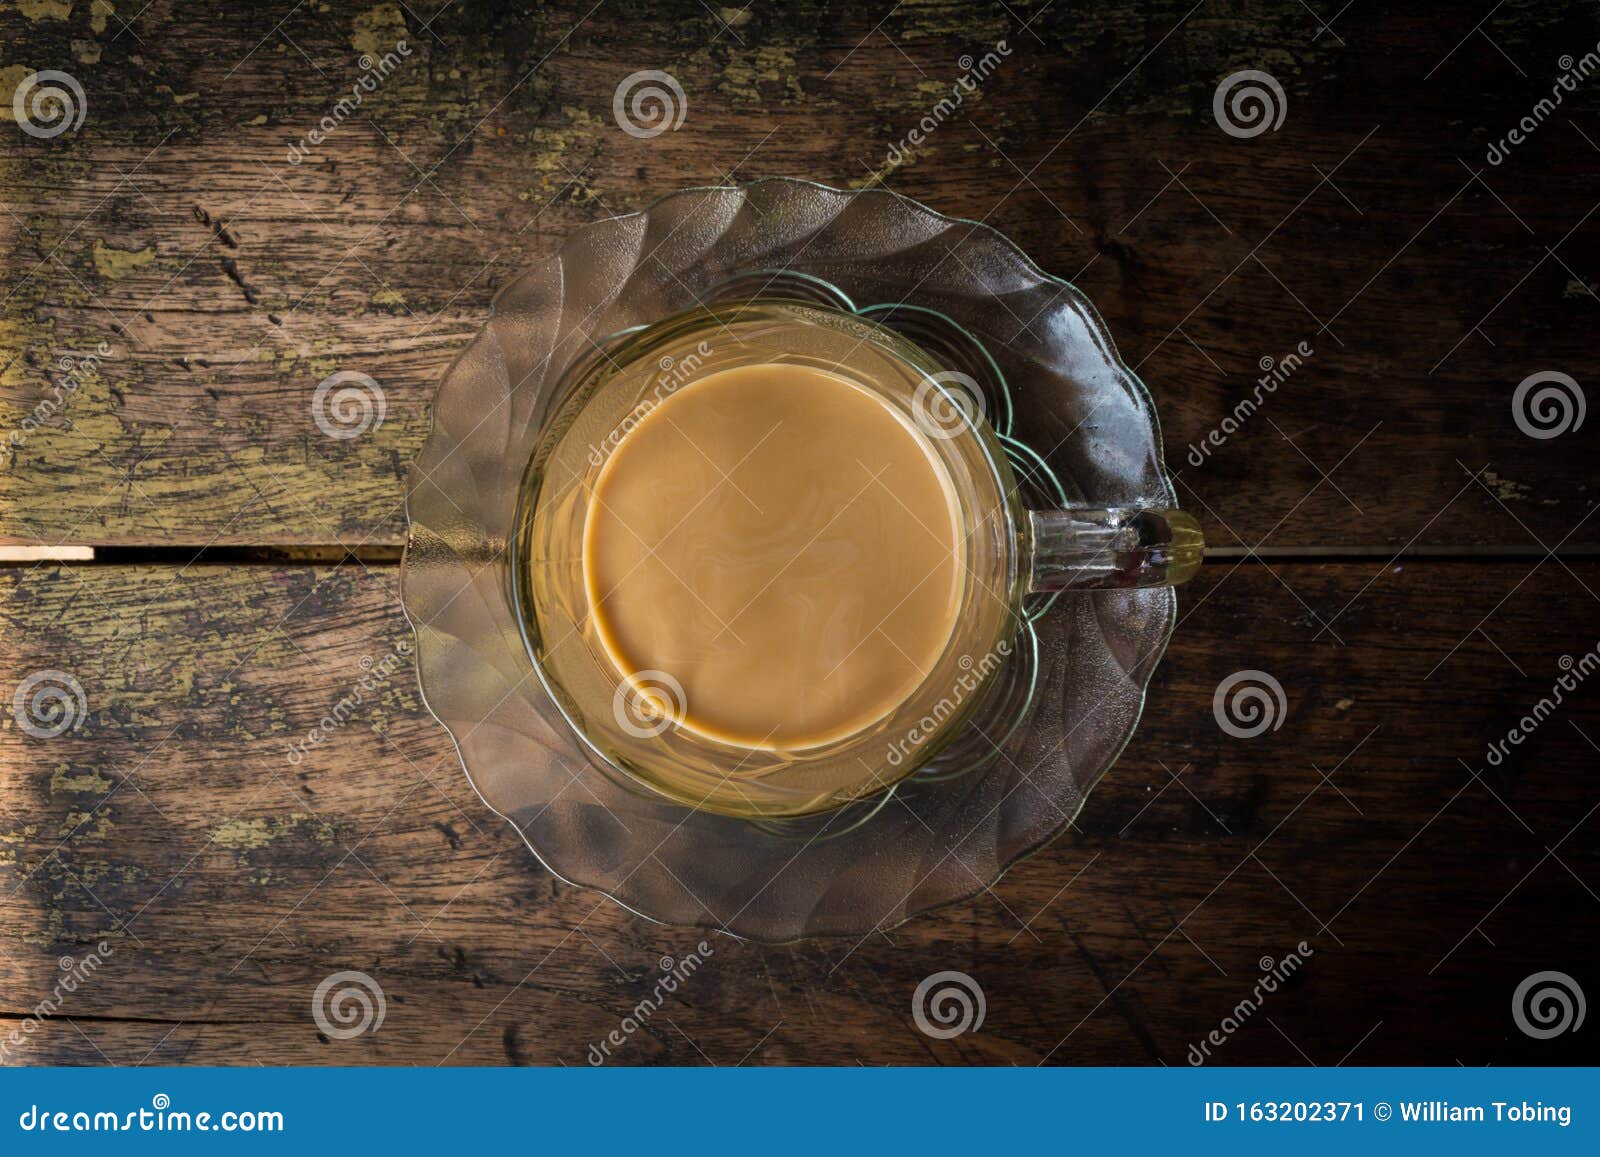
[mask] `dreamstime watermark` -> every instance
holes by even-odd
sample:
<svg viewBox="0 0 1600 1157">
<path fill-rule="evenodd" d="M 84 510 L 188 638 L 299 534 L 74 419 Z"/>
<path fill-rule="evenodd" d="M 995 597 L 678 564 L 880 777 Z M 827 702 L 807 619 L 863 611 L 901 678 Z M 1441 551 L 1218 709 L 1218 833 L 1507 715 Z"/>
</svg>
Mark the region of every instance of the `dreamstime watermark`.
<svg viewBox="0 0 1600 1157">
<path fill-rule="evenodd" d="M 706 959 L 714 955 L 714 948 L 706 941 L 702 940 L 696 945 L 696 949 L 675 960 L 672 956 L 663 956 L 658 963 L 662 975 L 658 977 L 651 993 L 643 998 L 621 1019 L 618 1028 L 612 1029 L 602 1041 L 590 1044 L 587 1051 L 589 1065 L 598 1067 L 611 1057 L 613 1050 L 621 1048 L 635 1032 L 647 1025 L 653 1016 L 664 1004 L 667 997 L 677 992 L 704 963 Z"/>
<path fill-rule="evenodd" d="M 1519 430 L 1528 437 L 1540 440 L 1548 440 L 1581 428 L 1586 415 L 1586 400 L 1584 392 L 1578 382 L 1567 373 L 1546 370 L 1529 375 L 1517 386 L 1512 398 L 1513 419 Z"/>
<path fill-rule="evenodd" d="M 1229 75 L 1220 82 L 1213 96 L 1213 115 L 1224 134 L 1241 139 L 1253 138 L 1269 131 L 1276 132 L 1286 117 L 1287 101 L 1283 88 L 1271 74 L 1257 70 L 1242 70 Z"/>
<path fill-rule="evenodd" d="M 686 694 L 680 681 L 666 671 L 651 669 L 628 674 L 616 687 L 612 704 L 615 721 L 622 730 L 635 738 L 648 739 L 662 734 L 687 712 Z"/>
<path fill-rule="evenodd" d="M 987 404 L 983 390 L 974 378 L 960 371 L 944 371 L 923 377 L 913 392 L 911 407 L 913 422 L 926 436 L 938 440 L 948 440 L 970 431 L 986 419 Z"/>
<path fill-rule="evenodd" d="M 22 731 L 36 739 L 52 739 L 80 728 L 87 715 L 86 695 L 81 684 L 71 673 L 57 670 L 35 671 L 22 680 L 15 690 L 12 701 L 13 718 Z"/>
<path fill-rule="evenodd" d="M 941 97 L 909 131 L 890 147 L 886 155 L 886 165 L 891 170 L 900 166 L 914 150 L 924 144 L 935 131 L 961 108 L 969 96 L 976 92 L 979 86 L 993 74 L 1012 51 L 1006 40 L 1000 39 L 981 58 L 975 59 L 970 55 L 963 55 L 957 62 L 963 73 L 952 85 L 948 95 Z"/>
<path fill-rule="evenodd" d="M 24 133 L 37 138 L 48 139 L 80 128 L 86 116 L 87 102 L 83 88 L 72 75 L 58 70 L 45 70 L 31 73 L 18 84 L 13 97 L 13 114 L 18 125 Z"/>
<path fill-rule="evenodd" d="M 358 662 L 365 674 L 304 737 L 285 748 L 286 760 L 292 765 L 299 765 L 311 748 L 321 745 L 347 724 L 361 706 L 381 692 L 392 680 L 394 673 L 411 656 L 413 648 L 408 641 L 402 640 L 377 660 L 366 654 Z"/>
<path fill-rule="evenodd" d="M 109 942 L 100 941 L 94 950 L 77 959 L 69 955 L 60 957 L 58 964 L 62 974 L 55 983 L 50 994 L 40 1001 L 12 1029 L 8 1035 L 0 1039 L 0 1064 L 10 1061 L 18 1051 L 29 1045 L 34 1035 L 46 1021 L 58 1013 L 66 997 L 76 992 L 114 952 Z"/>
<path fill-rule="evenodd" d="M 615 122 L 628 135 L 642 139 L 652 138 L 668 131 L 676 131 L 683 123 L 688 113 L 688 101 L 682 86 L 672 74 L 658 70 L 641 70 L 628 75 L 618 85 L 613 94 L 612 109 Z"/>
<path fill-rule="evenodd" d="M 1280 960 L 1275 961 L 1269 956 L 1264 956 L 1257 962 L 1261 974 L 1253 986 L 1250 994 L 1236 1004 L 1226 1017 L 1198 1043 L 1189 1045 L 1187 1059 L 1191 1066 L 1200 1067 L 1211 1057 L 1213 1049 L 1220 1048 L 1262 1007 L 1266 996 L 1276 993 L 1282 985 L 1301 969 L 1314 952 L 1306 941 L 1302 941 Z"/>
<path fill-rule="evenodd" d="M 711 344 L 703 339 L 690 351 L 676 358 L 667 354 L 660 358 L 654 385 L 650 394 L 635 405 L 601 442 L 591 445 L 588 460 L 593 467 L 600 467 L 621 442 L 646 416 L 695 375 L 713 351 Z"/>
<path fill-rule="evenodd" d="M 313 993 L 311 1005 L 313 1019 L 319 1031 L 330 1039 L 349 1040 L 368 1032 L 376 1033 L 381 1029 L 386 1013 L 386 1000 L 382 988 L 374 978 L 364 972 L 349 970 L 333 973 L 319 983 Z"/>
<path fill-rule="evenodd" d="M 912 1017 L 917 1029 L 931 1038 L 943 1040 L 980 1030 L 986 1017 L 986 1000 L 981 987 L 973 977 L 961 971 L 947 970 L 932 974 L 919 983 L 912 996 Z"/>
<path fill-rule="evenodd" d="M 1219 727 L 1230 736 L 1243 739 L 1254 738 L 1268 731 L 1281 728 L 1287 709 L 1286 694 L 1278 680 L 1264 670 L 1246 669 L 1231 674 L 1218 685 L 1213 698 L 1213 715 Z"/>
<path fill-rule="evenodd" d="M 1521 745 L 1563 704 L 1566 694 L 1574 692 L 1581 683 L 1600 667 L 1600 645 L 1574 660 L 1570 655 L 1562 655 L 1556 663 L 1564 673 L 1558 677 L 1547 695 L 1541 697 L 1507 732 L 1504 737 L 1490 744 L 1487 749 L 1486 760 L 1492 766 L 1499 767 L 1510 753 L 1510 748 Z"/>
<path fill-rule="evenodd" d="M 338 440 L 350 440 L 381 426 L 387 414 L 386 396 L 381 386 L 369 375 L 356 371 L 340 371 L 324 379 L 314 391 L 311 408 L 315 424 L 325 436 Z"/>
<path fill-rule="evenodd" d="M 352 86 L 349 95 L 341 97 L 312 129 L 288 147 L 288 163 L 297 165 L 310 153 L 311 149 L 320 145 L 361 107 L 366 97 L 376 92 L 397 69 L 404 58 L 413 53 L 406 39 L 399 39 L 392 49 L 378 59 L 364 53 L 358 60 L 363 73 Z"/>
<path fill-rule="evenodd" d="M 911 753 L 939 731 L 967 700 L 985 685 L 989 677 L 1015 649 L 1010 642 L 1003 640 L 976 662 L 970 655 L 962 655 L 957 662 L 961 672 L 952 683 L 951 690 L 910 727 L 903 737 L 890 743 L 886 753 L 886 760 L 891 767 L 899 767 Z"/>
<path fill-rule="evenodd" d="M 67 399 L 80 388 L 85 375 L 96 372 L 101 359 L 111 355 L 113 348 L 108 342 L 100 341 L 92 353 L 80 356 L 62 355 L 56 365 L 63 373 L 61 380 L 53 386 L 51 395 L 37 403 L 29 414 L 0 443 L 0 464 L 4 464 L 7 458 L 66 404 Z"/>
<path fill-rule="evenodd" d="M 207 1111 L 173 1110 L 171 1097 L 165 1093 L 157 1093 L 151 1098 L 150 1107 L 118 1112 L 100 1108 L 89 1110 L 54 1109 L 33 1103 L 18 1116 L 18 1128 L 25 1133 L 122 1133 L 259 1132 L 284 1133 L 286 1126 L 283 1112 L 275 1110 L 239 1110 Z"/>
<path fill-rule="evenodd" d="M 1512 997 L 1512 1017 L 1518 1028 L 1527 1036 L 1537 1039 L 1550 1039 L 1567 1032 L 1577 1032 L 1582 1026 L 1587 1011 L 1584 993 L 1576 980 L 1564 972 L 1549 970 L 1529 975 L 1519 983 Z"/>
<path fill-rule="evenodd" d="M 1498 141 L 1491 142 L 1486 153 L 1486 161 L 1492 166 L 1497 166 L 1507 158 L 1514 147 L 1526 142 L 1563 101 L 1563 93 L 1575 93 L 1580 83 L 1588 79 L 1600 66 L 1600 43 L 1576 61 L 1570 54 L 1561 56 L 1558 61 L 1561 72 L 1551 90 L 1551 96 L 1540 99 L 1526 115 Z"/>
<path fill-rule="evenodd" d="M 1268 355 L 1262 357 L 1257 364 L 1264 373 L 1257 380 L 1250 394 L 1236 403 L 1228 415 L 1202 439 L 1189 445 L 1187 459 L 1195 468 L 1203 465 L 1214 449 L 1222 447 L 1261 407 L 1266 397 L 1276 392 L 1315 352 L 1307 341 L 1300 341 L 1293 350 L 1276 359 Z"/>
</svg>

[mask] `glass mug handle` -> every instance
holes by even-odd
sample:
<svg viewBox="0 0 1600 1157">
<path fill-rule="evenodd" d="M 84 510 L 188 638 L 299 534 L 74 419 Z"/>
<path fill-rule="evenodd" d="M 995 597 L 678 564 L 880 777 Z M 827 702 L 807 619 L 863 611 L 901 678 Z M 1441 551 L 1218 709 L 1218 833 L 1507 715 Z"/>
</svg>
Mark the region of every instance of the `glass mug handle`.
<svg viewBox="0 0 1600 1157">
<path fill-rule="evenodd" d="M 1204 547 L 1202 531 L 1193 517 L 1177 509 L 1083 508 L 1071 510 L 1028 511 L 1027 542 L 1031 577 L 1030 593 L 1048 593 L 1065 590 L 1120 589 L 1177 585 L 1190 579 L 1201 565 Z"/>
</svg>

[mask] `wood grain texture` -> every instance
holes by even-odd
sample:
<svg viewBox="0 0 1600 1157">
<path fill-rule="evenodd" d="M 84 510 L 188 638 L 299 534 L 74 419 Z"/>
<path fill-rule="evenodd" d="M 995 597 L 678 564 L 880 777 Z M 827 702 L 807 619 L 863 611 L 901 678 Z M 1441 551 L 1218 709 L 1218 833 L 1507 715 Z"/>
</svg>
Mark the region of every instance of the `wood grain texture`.
<svg viewBox="0 0 1600 1157">
<path fill-rule="evenodd" d="M 1596 641 L 1594 548 L 1593 420 L 1546 441 L 1517 429 L 1511 395 L 1535 371 L 1593 372 L 1600 83 L 1582 85 L 1497 164 L 1486 155 L 1600 36 L 1593 7 L 1510 0 L 1490 12 L 1409 2 L 1341 9 L 1289 0 L 846 4 L 832 0 L 725 8 L 682 2 L 121 4 L 0 2 L 0 446 L 0 541 L 163 547 L 82 566 L 0 569 L 0 692 L 39 672 L 66 672 L 85 693 L 80 726 L 52 739 L 28 734 L 0 701 L 0 1062 L 581 1064 L 701 934 L 658 927 L 552 877 L 475 796 L 405 670 L 297 764 L 288 749 L 407 638 L 394 566 L 308 566 L 273 551 L 333 543 L 391 561 L 404 532 L 401 492 L 441 371 L 485 319 L 494 290 L 582 225 L 687 185 L 783 174 L 889 188 L 1004 230 L 1042 264 L 1084 288 L 1156 398 L 1179 495 L 1219 547 L 1380 550 L 1372 561 L 1210 563 L 1191 587 L 1138 736 L 1065 838 L 975 899 L 866 938 L 762 948 L 718 937 L 703 969 L 615 1053 L 618 1063 L 1181 1063 L 1252 991 L 1264 959 L 1310 948 L 1304 969 L 1214 1050 L 1216 1063 L 1595 1063 L 1592 1034 L 1534 1042 L 1513 1027 L 1510 992 L 1530 972 L 1560 968 L 1600 992 L 1591 952 L 1600 923 L 1599 708 L 1587 682 L 1496 764 L 1487 755 Z M 983 1030 L 941 1043 L 917 1032 L 909 1012 L 917 982 L 943 968 L 973 975 L 988 1000 Z M 347 968 L 371 974 L 388 1002 L 382 1029 L 344 1041 L 320 1034 L 310 1009 L 318 982 Z M 689 101 L 682 129 L 641 141 L 612 119 L 617 83 L 636 69 L 670 70 Z M 385 422 L 352 441 L 324 437 L 311 417 L 312 391 L 337 371 L 368 373 L 383 386 Z M 1268 70 L 1285 90 L 1283 125 L 1249 140 L 1223 134 L 1211 106 L 1220 79 L 1243 68 Z M 1283 726 L 1249 741 L 1225 735 L 1212 714 L 1220 681 L 1243 668 L 1268 671 L 1286 691 Z M 11 123 L 16 87 L 37 69 L 68 70 L 86 93 L 82 128 L 44 140 Z M 1004 37 L 1005 62 L 899 164 L 888 161 L 967 67 Z M 1195 464 L 1188 453 L 1301 341 L 1314 350 L 1238 431 Z M 349 118 L 334 110 L 364 67 L 405 38 L 411 53 Z M 1527 552 L 1523 561 L 1389 559 L 1402 546 Z M 44 1020 L 32 1015 L 91 950 L 102 965 Z M 336 122 L 298 164 L 287 153 L 327 116 Z M 189 558 L 203 545 L 237 548 L 226 565 Z"/>
<path fill-rule="evenodd" d="M 1562 968 L 1593 988 L 1592 944 L 1600 919 L 1600 794 L 1592 777 L 1600 712 L 1588 683 L 1496 767 L 1485 754 L 1596 641 L 1590 606 L 1600 564 L 1550 562 L 1208 566 L 1182 597 L 1178 637 L 1157 674 L 1139 736 L 1090 799 L 1075 833 L 1012 871 L 991 893 L 857 942 L 827 938 L 774 949 L 717 938 L 703 968 L 615 1056 L 619 1063 L 1185 1063 L 1187 1051 L 1249 995 L 1263 959 L 1310 947 L 1304 969 L 1215 1053 L 1217 1063 L 1509 1063 L 1596 1059 L 1583 1034 L 1539 1043 L 1511 1023 L 1510 992 L 1531 971 Z M 591 893 L 554 881 L 473 793 L 405 671 L 295 765 L 286 750 L 407 638 L 392 568 L 52 566 L 0 574 L 0 669 L 64 669 L 80 680 L 87 706 L 77 730 L 39 740 L 0 715 L 0 917 L 8 933 L 0 959 L 0 1028 L 19 1026 L 62 974 L 57 960 L 109 945 L 102 967 L 6 1059 L 71 1063 L 582 1063 L 652 988 L 661 955 L 684 959 L 701 934 L 655 926 Z M 963 969 L 982 984 L 988 1009 L 983 1031 L 938 1043 L 913 1028 L 909 1001 L 919 980 L 939 969 Z M 310 1002 L 320 980 L 346 968 L 370 973 L 387 994 L 382 1029 L 347 1041 L 319 1038 Z M 1284 686 L 1282 727 L 1249 741 L 1223 734 L 1212 715 L 1217 684 L 1239 668 L 1265 669 Z M 1320 634 L 1308 606 L 1339 633 Z"/>
<path fill-rule="evenodd" d="M 1549 90 L 1555 64 L 1600 39 L 1591 8 L 1517 1 L 1482 13 L 1407 2 L 1344 12 L 1330 26 L 1296 0 L 1079 5 L 928 0 L 880 8 L 826 0 L 722 10 L 696 3 L 204 5 L 158 0 L 140 9 L 97 3 L 0 5 L 0 118 L 31 69 L 68 69 L 87 94 L 83 128 L 52 139 L 0 133 L 0 429 L 17 431 L 41 403 L 62 399 L 0 464 L 0 535 L 19 542 L 396 545 L 403 475 L 427 430 L 432 389 L 453 355 L 484 321 L 493 291 L 578 226 L 684 185 L 778 174 L 888 187 L 1005 230 L 1045 267 L 1078 282 L 1156 395 L 1180 494 L 1219 545 L 1592 545 L 1594 422 L 1548 442 L 1525 437 L 1512 421 L 1511 392 L 1533 371 L 1592 369 L 1600 86 L 1582 86 L 1498 167 L 1485 154 Z M 689 100 L 683 128 L 647 141 L 624 134 L 611 117 L 611 96 L 624 75 L 648 67 L 673 72 Z M 314 387 L 334 371 L 366 372 L 386 391 L 387 420 L 355 441 L 327 439 L 310 418 Z M 1265 67 L 1286 90 L 1280 130 L 1242 141 L 1222 134 L 1210 107 L 1220 77 Z M 357 81 L 360 53 L 381 55 L 404 37 L 413 55 L 298 165 L 287 154 Z M 1304 340 L 1315 353 L 1223 447 L 1191 466 L 1187 454 L 1251 392 L 1263 358 L 1281 360 Z M 885 160 L 963 73 L 960 61 L 1005 38 L 1011 56 L 900 165 Z M 65 369 L 104 342 L 109 352 L 89 371 Z"/>
</svg>

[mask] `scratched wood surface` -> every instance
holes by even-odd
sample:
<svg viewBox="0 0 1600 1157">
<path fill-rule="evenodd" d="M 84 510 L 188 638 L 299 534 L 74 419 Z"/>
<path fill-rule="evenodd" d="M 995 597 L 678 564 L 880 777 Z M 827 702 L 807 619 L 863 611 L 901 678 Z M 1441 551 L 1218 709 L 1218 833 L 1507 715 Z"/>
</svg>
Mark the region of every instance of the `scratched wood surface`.
<svg viewBox="0 0 1600 1157">
<path fill-rule="evenodd" d="M 1600 40 L 1593 8 L 1544 1 L 1502 4 L 1475 35 L 1480 12 L 1409 3 L 1350 13 L 1329 29 L 1296 0 L 1079 6 L 1056 3 L 755 4 L 745 9 L 617 2 L 515 8 L 484 4 L 148 4 L 135 16 L 101 1 L 35 0 L 0 7 L 0 118 L 12 117 L 10 94 L 31 69 L 64 68 L 80 81 L 88 108 L 80 130 L 43 140 L 7 128 L 1 143 L 0 418 L 14 427 L 68 378 L 61 359 L 110 348 L 0 474 L 1 532 L 21 542 L 396 544 L 402 539 L 401 480 L 427 429 L 430 394 L 445 365 L 483 321 L 494 289 L 582 224 L 687 185 L 784 173 L 851 186 L 878 183 L 1005 230 L 1047 269 L 1075 280 L 1092 298 L 1159 401 L 1170 459 L 1218 543 L 1289 547 L 1336 544 L 1595 544 L 1587 437 L 1538 442 L 1513 425 L 1511 391 L 1537 370 L 1581 371 L 1599 306 L 1592 212 L 1600 86 L 1581 87 L 1505 164 L 1488 166 L 1485 151 L 1526 113 L 1558 61 Z M 316 384 L 338 370 L 370 374 L 386 391 L 386 421 L 358 441 L 324 438 L 310 416 Z M 639 140 L 618 128 L 610 101 L 624 75 L 654 67 L 680 79 L 689 111 L 679 131 Z M 1286 105 L 1280 130 L 1247 140 L 1223 135 L 1211 107 L 1220 77 L 1263 66 L 1282 83 Z M 1304 340 L 1316 352 L 1255 421 L 1197 467 L 1185 458 L 1249 391 L 1264 357 L 1280 361 Z M 361 76 L 358 53 L 379 57 L 405 39 L 412 55 L 297 165 L 287 155 Z M 976 58 L 1004 38 L 1011 54 L 900 166 L 885 160 Z M 1518 505 L 1519 527 L 1467 482 L 1479 470 Z"/>
<path fill-rule="evenodd" d="M 1210 566 L 1183 598 L 1185 621 L 1151 691 L 1149 714 L 1132 746 L 1091 798 L 1074 833 L 1013 871 L 992 893 L 872 937 L 765 947 L 717 938 L 707 965 L 617 1056 L 623 1062 L 1177 1063 L 1252 990 L 1260 960 L 1310 946 L 1305 972 L 1218 1051 L 1220 1063 L 1495 1062 L 1577 1059 L 1583 1037 L 1534 1042 L 1513 1029 L 1509 995 L 1522 976 L 1548 967 L 1591 978 L 1600 826 L 1589 820 L 1600 712 L 1591 695 L 1542 727 L 1499 768 L 1485 763 L 1485 749 L 1551 688 L 1561 655 L 1577 653 L 1566 608 L 1600 583 L 1600 565 L 1544 563 L 1327 564 L 1292 568 L 1298 596 L 1325 608 L 1372 584 L 1337 626 L 1345 645 L 1307 648 L 1304 609 L 1262 565 Z M 296 766 L 286 754 L 378 660 L 406 639 L 393 569 L 204 566 L 42 568 L 0 579 L 7 621 L 0 653 L 8 671 L 73 661 L 88 704 L 81 729 L 47 741 L 0 731 L 6 811 L 0 823 L 1 1021 L 23 1019 L 60 974 L 58 959 L 109 945 L 104 964 L 17 1057 L 79 1062 L 580 1063 L 654 985 L 660 956 L 684 957 L 702 934 L 651 925 L 593 894 L 554 881 L 473 794 L 409 680 L 398 678 Z M 1282 682 L 1288 706 L 1281 728 L 1253 740 L 1229 738 L 1212 719 L 1211 692 L 1237 665 L 1244 631 L 1256 660 Z M 924 975 L 944 968 L 965 970 L 984 987 L 988 1011 L 983 1031 L 937 1043 L 912 1027 L 909 997 Z M 317 983 L 346 968 L 368 972 L 387 994 L 383 1028 L 350 1040 L 321 1040 L 310 1010 Z M 1485 637 L 1472 629 L 1504 591 L 1527 576 Z"/>
<path fill-rule="evenodd" d="M 1311 947 L 1303 973 L 1214 1050 L 1216 1063 L 1533 1063 L 1596 1060 L 1592 1031 L 1538 1042 L 1515 1029 L 1510 993 L 1531 972 L 1560 969 L 1600 993 L 1591 950 L 1600 924 L 1596 698 L 1586 686 L 1495 767 L 1485 755 L 1597 640 L 1592 421 L 1545 440 L 1517 428 L 1512 393 L 1530 373 L 1592 371 L 1600 82 L 1580 87 L 1499 165 L 1485 154 L 1600 36 L 1591 6 L 1512 0 L 1493 10 L 1261 0 L 1044 3 L 553 4 L 195 4 L 17 0 L 0 11 L 0 431 L 0 541 L 101 547 L 97 564 L 0 567 L 0 691 L 41 670 L 70 671 L 85 689 L 81 727 L 49 740 L 24 733 L 0 702 L 0 1053 L 4 1063 L 580 1063 L 700 936 L 655 926 L 551 878 L 473 793 L 407 677 L 296 766 L 285 751 L 408 633 L 397 600 L 402 485 L 442 370 L 485 318 L 494 289 L 584 223 L 686 185 L 780 174 L 888 188 L 995 226 L 1088 293 L 1156 398 L 1179 494 L 1220 548 L 1263 548 L 1266 563 L 1214 558 L 1190 589 L 1137 738 L 1066 837 L 983 896 L 858 943 L 825 939 L 776 949 L 718 940 L 711 964 L 617 1054 L 622 1063 L 1181 1063 L 1253 988 L 1263 959 Z M 911 991 L 941 968 L 970 972 L 988 1000 L 983 1030 L 936 1042 L 912 1025 Z M 1271 671 L 1289 703 L 1282 728 L 1250 741 L 1224 735 L 1211 713 L 1218 682 L 1243 667 Z M 343 1041 L 320 1034 L 310 1009 L 318 981 L 347 968 L 369 973 L 388 997 L 383 1028 Z M 1243 68 L 1268 70 L 1286 91 L 1283 125 L 1250 140 L 1222 134 L 1211 105 L 1219 79 Z M 625 75 L 670 70 L 689 102 L 682 128 L 645 141 L 620 131 L 610 100 Z M 15 88 L 37 69 L 69 71 L 86 94 L 82 127 L 44 140 L 12 125 Z M 311 417 L 317 383 L 342 370 L 381 382 L 386 420 L 356 440 L 325 438 Z M 377 56 L 405 38 L 412 55 L 298 164 L 287 155 Z M 999 38 L 1012 53 L 904 164 L 885 157 Z M 1245 426 L 1195 466 L 1188 453 L 1302 340 L 1315 350 Z M 104 963 L 50 1018 L 30 1017 L 64 971 L 105 942 Z"/>
</svg>

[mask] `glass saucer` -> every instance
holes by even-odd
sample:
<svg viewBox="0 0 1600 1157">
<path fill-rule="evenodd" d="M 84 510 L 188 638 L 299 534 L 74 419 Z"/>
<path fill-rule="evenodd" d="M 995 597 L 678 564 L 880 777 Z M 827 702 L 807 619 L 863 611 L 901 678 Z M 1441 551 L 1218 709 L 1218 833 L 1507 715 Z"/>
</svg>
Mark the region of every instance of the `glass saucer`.
<svg viewBox="0 0 1600 1157">
<path fill-rule="evenodd" d="M 557 255 L 521 275 L 496 296 L 490 321 L 449 369 L 435 398 L 433 427 L 407 482 L 408 533 L 401 596 L 416 635 L 420 689 L 430 709 L 451 733 L 470 781 L 487 804 L 514 825 L 547 869 L 658 922 L 708 927 L 763 941 L 866 933 L 975 894 L 1064 830 L 1133 734 L 1149 678 L 1172 632 L 1176 602 L 1171 588 L 1084 592 L 1038 597 L 995 693 L 1007 697 L 1006 728 L 965 735 L 924 770 L 878 797 L 821 815 L 764 824 L 692 810 L 654 796 L 591 760 L 538 680 L 515 613 L 508 546 L 523 470 L 567 368 L 614 336 L 730 294 L 799 297 L 858 311 L 936 351 L 981 384 L 984 411 L 1004 441 L 1022 485 L 1037 491 L 1042 505 L 1174 507 L 1176 501 L 1161 462 L 1158 422 L 1147 390 L 1123 363 L 1092 305 L 1072 286 L 1043 272 L 993 228 L 944 216 L 888 190 L 843 191 L 801 180 L 769 179 L 748 186 L 691 189 L 667 195 L 642 212 L 596 222 L 573 233 Z"/>
</svg>

